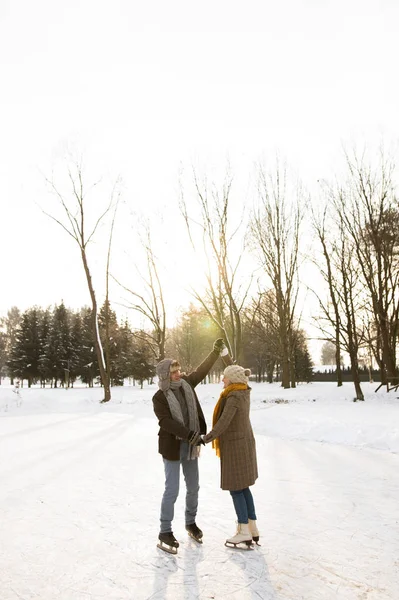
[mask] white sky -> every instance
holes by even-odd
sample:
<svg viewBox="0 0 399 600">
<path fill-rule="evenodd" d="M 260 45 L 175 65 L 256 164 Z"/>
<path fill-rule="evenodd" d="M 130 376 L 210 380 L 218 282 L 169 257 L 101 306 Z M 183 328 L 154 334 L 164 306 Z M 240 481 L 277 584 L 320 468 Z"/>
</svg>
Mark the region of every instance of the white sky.
<svg viewBox="0 0 399 600">
<path fill-rule="evenodd" d="M 22 308 L 64 301 L 72 307 L 88 303 L 88 292 L 80 269 L 79 254 L 70 241 L 41 211 L 38 206 L 49 208 L 50 200 L 42 177 L 61 161 L 67 147 L 83 153 L 92 170 L 109 181 L 121 174 L 124 182 L 124 208 L 128 213 L 145 211 L 158 225 L 166 208 L 176 215 L 179 164 L 189 165 L 194 159 L 222 170 L 228 156 L 243 183 L 250 177 L 254 160 L 279 148 L 310 188 L 335 170 L 342 142 L 365 140 L 373 143 L 383 137 L 396 141 L 399 131 L 397 64 L 399 5 L 393 1 L 257 1 L 235 2 L 220 0 L 151 2 L 71 0 L 67 3 L 54 1 L 2 0 L 0 7 L 0 194 L 2 223 L 0 240 L 2 287 L 0 298 L 0 313 L 15 304 Z M 176 230 L 165 226 L 153 229 L 157 237 L 174 239 L 174 257 L 164 262 L 174 266 L 183 261 L 185 232 L 181 221 Z M 129 236 L 123 227 L 117 235 L 119 249 L 113 261 L 120 266 Z M 246 196 L 246 183 L 237 195 Z M 179 282 L 184 284 L 184 273 L 178 273 Z M 176 282 L 176 270 L 169 275 Z"/>
</svg>

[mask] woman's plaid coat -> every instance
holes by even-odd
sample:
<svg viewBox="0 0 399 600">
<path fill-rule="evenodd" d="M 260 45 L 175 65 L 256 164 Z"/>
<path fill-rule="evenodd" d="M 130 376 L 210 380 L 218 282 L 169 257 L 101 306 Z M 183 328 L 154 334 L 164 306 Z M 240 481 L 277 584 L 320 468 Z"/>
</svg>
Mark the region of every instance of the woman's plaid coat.
<svg viewBox="0 0 399 600">
<path fill-rule="evenodd" d="M 255 439 L 250 421 L 250 389 L 233 391 L 222 401 L 220 417 L 212 430 L 205 438 L 208 443 L 219 436 L 220 446 L 221 474 L 221 489 L 231 491 L 244 489 L 254 484 L 258 476 Z"/>
</svg>

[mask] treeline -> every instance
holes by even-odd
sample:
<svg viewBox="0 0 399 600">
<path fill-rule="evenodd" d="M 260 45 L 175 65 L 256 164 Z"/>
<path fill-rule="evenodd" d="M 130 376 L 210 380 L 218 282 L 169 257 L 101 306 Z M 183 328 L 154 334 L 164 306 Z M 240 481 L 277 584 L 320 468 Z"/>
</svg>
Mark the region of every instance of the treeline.
<svg viewBox="0 0 399 600">
<path fill-rule="evenodd" d="M 377 369 L 371 369 L 365 366 L 359 368 L 359 377 L 361 382 L 367 382 L 371 383 L 376 382 L 381 383 L 381 371 Z M 313 381 L 318 382 L 337 382 L 337 371 L 335 367 L 324 371 L 315 371 L 313 375 Z M 350 367 L 342 367 L 340 375 L 343 382 L 353 382 L 353 375 Z"/>
<path fill-rule="evenodd" d="M 33 384 L 40 383 L 43 387 L 47 384 L 53 387 L 64 386 L 72 386 L 77 379 L 91 387 L 99 380 L 99 369 L 96 356 L 91 323 L 92 313 L 91 308 L 85 307 L 75 311 L 68 308 L 63 303 L 53 308 L 32 307 L 21 314 L 17 307 L 13 307 L 2 321 L 2 330 L 0 334 L 0 374 L 27 381 L 29 387 Z M 154 376 L 153 358 L 147 345 L 140 334 L 134 335 L 127 321 L 118 323 L 115 311 L 108 310 L 109 326 L 110 372 L 112 385 L 122 385 L 127 377 L 141 382 Z M 105 305 L 100 310 L 98 320 L 101 338 L 105 341 Z"/>
<path fill-rule="evenodd" d="M 94 346 L 91 322 L 91 310 L 88 306 L 75 311 L 62 304 L 46 309 L 35 306 L 22 313 L 14 306 L 0 322 L 0 376 L 27 380 L 28 386 L 39 383 L 43 386 L 72 386 L 78 380 L 90 386 L 101 382 L 100 374 Z M 123 385 L 126 379 L 137 381 L 142 385 L 145 380 L 151 381 L 155 373 L 155 365 L 159 359 L 153 331 L 133 330 L 127 319 L 119 323 L 115 312 L 104 304 L 99 312 L 98 319 L 100 336 L 104 347 L 109 348 L 110 379 L 113 386 Z M 167 356 L 177 357 L 187 372 L 193 370 L 212 349 L 213 342 L 221 333 L 203 308 L 191 305 L 182 314 L 175 327 L 167 331 L 165 350 Z M 266 311 L 263 316 L 258 311 L 255 319 L 249 310 L 243 324 L 243 364 L 250 366 L 257 381 L 272 381 L 281 379 L 281 351 L 277 328 L 274 332 Z M 304 332 L 298 329 L 295 335 L 292 381 L 310 381 L 312 377 L 312 365 Z M 218 361 L 208 380 L 219 380 L 223 367 L 222 361 Z M 106 343 L 106 314 L 108 318 L 108 343 Z"/>
<path fill-rule="evenodd" d="M 397 175 L 394 163 L 381 153 L 379 163 L 374 166 L 368 164 L 363 156 L 347 156 L 347 176 L 343 181 L 328 187 L 319 211 L 313 213 L 313 224 L 321 254 L 318 264 L 328 290 L 328 298 L 319 296 L 320 314 L 318 322 L 324 338 L 334 343 L 338 385 L 342 385 L 342 351 L 348 355 L 357 399 L 363 400 L 364 396 L 361 388 L 361 361 L 370 367 L 376 363 L 381 375 L 381 383 L 394 384 L 398 382 L 397 354 L 399 330 L 399 207 L 397 191 Z"/>
</svg>

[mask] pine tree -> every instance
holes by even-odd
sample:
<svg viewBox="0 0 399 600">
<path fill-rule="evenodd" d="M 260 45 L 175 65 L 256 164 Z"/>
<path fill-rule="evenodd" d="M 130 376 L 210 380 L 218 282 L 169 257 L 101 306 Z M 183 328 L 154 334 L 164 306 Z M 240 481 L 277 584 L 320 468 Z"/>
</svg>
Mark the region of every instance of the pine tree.
<svg viewBox="0 0 399 600">
<path fill-rule="evenodd" d="M 7 337 L 5 331 L 0 331 L 0 386 L 1 384 L 2 376 L 4 376 L 4 372 L 6 365 L 8 356 L 7 351 Z"/>
<path fill-rule="evenodd" d="M 109 369 L 111 385 L 123 385 L 123 378 L 122 374 L 119 370 L 118 363 L 119 350 L 118 346 L 119 336 L 119 327 L 116 314 L 111 308 L 110 303 L 104 302 L 99 313 L 98 320 L 101 340 L 105 353 L 105 359 L 108 370 L 108 361 L 110 362 Z M 107 327 L 109 336 L 107 341 L 106 336 Z"/>
<path fill-rule="evenodd" d="M 41 317 L 39 327 L 39 341 L 40 345 L 39 368 L 39 373 L 42 387 L 45 387 L 46 377 L 46 371 L 43 364 L 45 353 L 46 345 L 48 337 L 51 324 L 51 320 L 52 316 L 49 308 L 41 311 Z"/>
<path fill-rule="evenodd" d="M 133 343 L 133 334 L 126 318 L 123 324 L 119 329 L 118 336 L 118 355 L 116 359 L 115 369 L 118 374 L 122 385 L 125 378 L 133 377 L 133 365 L 134 359 L 133 352 L 134 348 Z"/>
<path fill-rule="evenodd" d="M 40 375 L 39 361 L 41 352 L 40 335 L 40 310 L 35 307 L 27 310 L 23 313 L 19 329 L 15 332 L 15 341 L 11 351 L 8 365 L 12 374 L 28 381 L 28 388 L 39 379 Z"/>
<path fill-rule="evenodd" d="M 132 354 L 132 372 L 134 379 L 140 382 L 141 389 L 143 386 L 143 382 L 155 376 L 155 368 L 153 364 L 153 358 L 151 349 L 145 341 L 142 336 L 137 337 L 135 339 L 134 348 Z"/>
<path fill-rule="evenodd" d="M 71 388 L 81 372 L 81 367 L 84 361 L 82 356 L 83 352 L 83 337 L 82 318 L 80 312 L 75 312 L 70 314 L 70 339 L 69 362 L 69 380 Z"/>
<path fill-rule="evenodd" d="M 67 311 L 63 302 L 55 307 L 48 328 L 47 336 L 44 345 L 43 354 L 40 363 L 41 372 L 45 378 L 53 380 L 55 388 L 59 380 L 63 386 L 64 384 L 66 375 L 66 371 L 69 367 L 70 343 L 70 333 L 69 316 Z"/>
<path fill-rule="evenodd" d="M 313 363 L 308 348 L 305 332 L 302 330 L 297 330 L 295 333 L 296 340 L 294 353 L 295 361 L 295 376 L 297 381 L 304 381 L 308 383 L 313 380 Z"/>
<path fill-rule="evenodd" d="M 16 339 L 16 332 L 18 331 L 21 320 L 21 312 L 17 307 L 13 306 L 10 310 L 7 311 L 7 315 L 5 319 L 5 326 L 7 342 L 7 346 L 6 350 L 7 356 L 6 370 L 11 379 L 11 384 L 14 384 L 13 378 L 13 374 L 10 370 L 8 366 L 8 361 L 11 357 L 12 348 L 14 347 Z"/>
<path fill-rule="evenodd" d="M 94 379 L 99 375 L 99 371 L 97 361 L 93 338 L 92 327 L 92 309 L 86 306 L 80 310 L 81 325 L 81 343 L 79 357 L 80 355 L 80 364 L 77 370 L 77 375 L 81 377 L 82 382 L 87 384 L 89 387 L 93 387 Z"/>
</svg>

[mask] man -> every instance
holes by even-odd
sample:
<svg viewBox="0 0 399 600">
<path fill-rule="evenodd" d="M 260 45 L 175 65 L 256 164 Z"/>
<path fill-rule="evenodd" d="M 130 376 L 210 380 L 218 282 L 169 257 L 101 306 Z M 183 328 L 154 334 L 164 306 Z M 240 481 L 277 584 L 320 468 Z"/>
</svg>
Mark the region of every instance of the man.
<svg viewBox="0 0 399 600">
<path fill-rule="evenodd" d="M 179 544 L 173 534 L 172 525 L 174 514 L 174 506 L 179 492 L 180 466 L 182 466 L 186 487 L 185 526 L 190 536 L 202 544 L 203 533 L 195 522 L 197 512 L 199 484 L 198 459 L 202 442 L 201 434 L 206 434 L 206 422 L 194 388 L 205 378 L 221 354 L 226 365 L 232 362 L 225 348 L 221 338 L 214 342 L 213 350 L 191 375 L 181 374 L 179 361 L 164 358 L 156 367 L 159 389 L 153 398 L 153 407 L 159 423 L 159 452 L 163 457 L 165 473 L 165 488 L 161 505 L 159 542 L 158 547 L 176 555 Z"/>
</svg>

